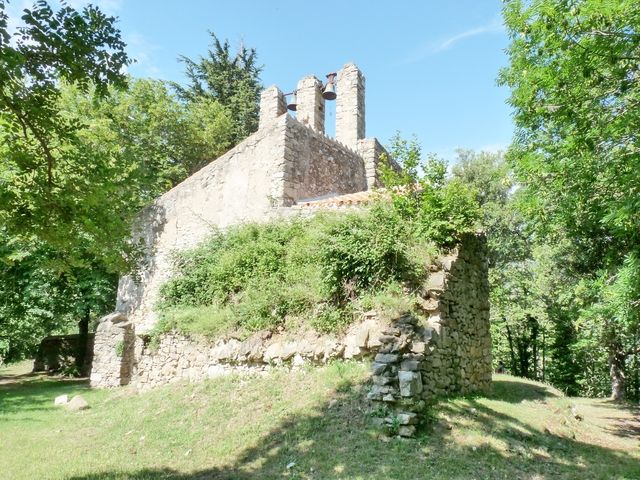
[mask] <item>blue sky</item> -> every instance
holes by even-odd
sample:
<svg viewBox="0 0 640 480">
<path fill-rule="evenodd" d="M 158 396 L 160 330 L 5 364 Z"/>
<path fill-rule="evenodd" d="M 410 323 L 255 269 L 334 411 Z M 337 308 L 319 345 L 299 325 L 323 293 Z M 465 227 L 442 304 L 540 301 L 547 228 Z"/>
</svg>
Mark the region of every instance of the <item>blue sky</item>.
<svg viewBox="0 0 640 480">
<path fill-rule="evenodd" d="M 262 79 L 264 86 L 276 84 L 285 91 L 292 90 L 300 77 L 313 73 L 320 78 L 348 62 L 355 62 L 366 75 L 367 137 L 377 136 L 384 145 L 397 129 L 405 136 L 416 134 L 425 151 L 434 152 L 450 160 L 456 147 L 496 150 L 508 146 L 513 130 L 509 108 L 505 102 L 509 91 L 496 85 L 498 69 L 506 64 L 507 37 L 502 25 L 499 0 L 445 0 L 399 1 L 360 0 L 324 1 L 237 0 L 233 1 L 195 0 L 170 1 L 154 0 L 94 0 L 95 4 L 119 18 L 119 27 L 137 63 L 130 68 L 132 75 L 183 81 L 183 67 L 176 59 L 181 54 L 194 58 L 205 53 L 209 42 L 208 29 L 237 46 L 241 43 L 257 49 L 260 63 L 264 64 Z M 333 108 L 328 106 L 328 133 L 332 134 Z M 11 8 L 15 11 L 30 1 L 13 0 Z M 75 7 L 88 3 L 83 0 L 68 0 Z"/>
</svg>

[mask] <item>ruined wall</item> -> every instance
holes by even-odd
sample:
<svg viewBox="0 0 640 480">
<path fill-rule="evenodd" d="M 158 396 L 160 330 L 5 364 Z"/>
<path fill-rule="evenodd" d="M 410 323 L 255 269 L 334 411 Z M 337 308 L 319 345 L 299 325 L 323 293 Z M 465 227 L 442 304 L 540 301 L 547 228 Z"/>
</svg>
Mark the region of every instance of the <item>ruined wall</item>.
<svg viewBox="0 0 640 480">
<path fill-rule="evenodd" d="M 122 313 L 113 313 L 103 318 L 99 324 L 95 333 L 94 352 L 90 381 L 92 387 L 110 388 L 130 384 L 134 362 L 134 350 L 136 339 L 133 326 Z"/>
<path fill-rule="evenodd" d="M 186 337 L 176 333 L 170 333 L 162 336 L 157 346 L 140 338 L 136 344 L 135 360 L 132 365 L 133 376 L 130 383 L 140 389 L 146 389 L 180 380 L 197 381 L 232 372 L 261 372 L 278 365 L 300 366 L 306 363 L 322 364 L 337 358 L 351 359 L 371 356 L 379 344 L 378 339 L 383 325 L 374 312 L 369 312 L 361 322 L 350 327 L 343 336 L 323 335 L 310 331 L 293 335 L 261 331 L 244 340 L 233 338 L 224 338 L 210 342 Z"/>
<path fill-rule="evenodd" d="M 486 246 L 483 236 L 469 235 L 452 255 L 438 259 L 415 301 L 424 315 L 406 314 L 391 321 L 381 319 L 374 311 L 366 313 L 361 321 L 351 326 L 343 336 L 321 335 L 312 331 L 292 334 L 261 331 L 244 340 L 230 337 L 208 342 L 173 333 L 162 335 L 158 345 L 152 345 L 148 337 L 135 335 L 123 316 L 101 323 L 96 348 L 102 351 L 101 357 L 118 366 L 114 374 L 98 365 L 92 378 L 92 386 L 115 386 L 128 383 L 140 389 L 146 389 L 180 380 L 192 382 L 232 372 L 261 372 L 275 365 L 299 366 L 308 363 L 320 364 L 335 359 L 372 358 L 372 384 L 367 398 L 385 414 L 378 418 L 378 422 L 404 436 L 412 436 L 425 406 L 440 396 L 489 390 L 491 380 L 491 361 Z"/>
<path fill-rule="evenodd" d="M 399 435 L 412 436 L 425 406 L 440 396 L 488 391 L 491 384 L 491 346 L 489 312 L 488 266 L 484 236 L 468 235 L 460 245 L 456 254 L 441 260 L 441 269 L 432 273 L 419 295 L 418 302 L 428 320 L 422 321 L 408 315 L 396 320 L 392 325 L 383 330 L 380 340 L 382 345 L 372 366 L 373 386 L 368 396 L 374 402 L 378 403 L 385 414 L 378 421 L 388 428 L 399 428 Z"/>
</svg>

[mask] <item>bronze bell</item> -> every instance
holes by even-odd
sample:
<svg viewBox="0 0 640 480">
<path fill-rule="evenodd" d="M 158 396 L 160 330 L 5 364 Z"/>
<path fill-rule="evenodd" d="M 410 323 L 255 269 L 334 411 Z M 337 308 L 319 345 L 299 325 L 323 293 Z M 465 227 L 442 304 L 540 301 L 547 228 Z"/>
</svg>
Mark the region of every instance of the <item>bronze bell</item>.
<svg viewBox="0 0 640 480">
<path fill-rule="evenodd" d="M 296 111 L 297 109 L 297 98 L 296 93 L 294 90 L 289 96 L 289 100 L 287 104 L 287 109 L 292 111 Z"/>
<path fill-rule="evenodd" d="M 334 83 L 327 83 L 323 90 L 322 95 L 325 100 L 335 100 L 337 96 L 336 94 L 335 85 Z"/>
<path fill-rule="evenodd" d="M 327 82 L 322 92 L 322 95 L 325 100 L 335 100 L 336 98 L 335 80 L 337 73 L 333 72 L 326 75 L 327 79 Z"/>
</svg>

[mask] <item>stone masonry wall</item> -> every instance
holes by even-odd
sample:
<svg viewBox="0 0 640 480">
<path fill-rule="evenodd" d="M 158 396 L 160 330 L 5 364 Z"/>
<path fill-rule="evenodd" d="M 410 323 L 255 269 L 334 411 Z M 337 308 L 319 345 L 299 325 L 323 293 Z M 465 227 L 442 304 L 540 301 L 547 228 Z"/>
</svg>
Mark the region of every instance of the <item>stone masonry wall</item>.
<svg viewBox="0 0 640 480">
<path fill-rule="evenodd" d="M 322 364 L 337 358 L 351 359 L 371 356 L 379 344 L 378 339 L 382 326 L 375 312 L 369 312 L 362 321 L 352 326 L 343 336 L 323 335 L 311 331 L 293 336 L 266 331 L 258 332 L 246 339 L 226 338 L 211 342 L 189 338 L 176 333 L 167 334 L 161 337 L 158 345 L 152 345 L 143 338 L 136 339 L 135 360 L 132 366 L 134 374 L 130 382 L 141 390 L 180 380 L 197 381 L 232 372 L 261 372 L 278 365 L 300 366 L 306 363 Z"/>
<path fill-rule="evenodd" d="M 366 313 L 361 321 L 351 326 L 343 336 L 321 335 L 312 331 L 295 335 L 266 331 L 259 332 L 244 340 L 230 337 L 211 342 L 189 338 L 176 333 L 164 334 L 157 345 L 152 345 L 146 335 L 134 335 L 132 326 L 122 314 L 100 324 L 96 345 L 96 356 L 119 366 L 117 372 L 96 365 L 91 378 L 93 386 L 111 387 L 129 383 L 139 389 L 146 389 L 180 380 L 192 382 L 232 372 L 261 372 L 275 365 L 299 366 L 308 363 L 325 363 L 333 359 L 372 358 L 372 384 L 367 398 L 384 414 L 377 422 L 387 428 L 397 428 L 400 435 L 412 436 L 425 406 L 440 396 L 489 390 L 491 381 L 491 361 L 486 248 L 483 236 L 468 235 L 452 255 L 439 259 L 433 266 L 428 279 L 416 298 L 416 305 L 424 314 L 417 317 L 409 313 L 391 321 L 383 321 L 374 311 Z"/>
<path fill-rule="evenodd" d="M 153 307 L 160 287 L 168 278 L 171 272 L 171 251 L 192 247 L 202 241 L 212 230 L 250 221 L 264 221 L 278 215 L 280 207 L 292 205 L 302 199 L 362 191 L 368 189 L 364 163 L 359 155 L 334 140 L 303 125 L 287 114 L 283 114 L 224 155 L 160 197 L 138 217 L 134 239 L 143 243 L 146 251 L 138 279 L 126 275 L 120 280 L 116 310 L 127 314 L 139 333 L 151 329 L 157 320 Z"/>
<path fill-rule="evenodd" d="M 134 240 L 141 240 L 146 250 L 138 280 L 128 276 L 122 278 L 119 284 L 116 310 L 127 314 L 139 333 L 151 328 L 157 321 L 153 308 L 159 288 L 168 278 L 171 272 L 171 255 L 173 250 L 193 247 L 209 235 L 214 227 L 221 228 L 248 221 L 260 221 L 269 217 L 277 203 L 282 203 L 284 184 L 280 173 L 284 167 L 284 146 L 287 115 L 283 115 L 277 120 L 252 135 L 231 150 L 160 197 L 138 217 Z"/>
<path fill-rule="evenodd" d="M 96 331 L 94 343 L 94 355 L 90 380 L 91 386 L 104 388 L 115 387 L 130 384 L 134 362 L 134 348 L 136 340 L 133 326 L 122 313 L 113 313 L 103 318 Z"/>
<path fill-rule="evenodd" d="M 491 384 L 491 345 L 489 315 L 489 290 L 488 286 L 486 246 L 484 237 L 469 235 L 460 245 L 456 254 L 441 260 L 441 268 L 432 272 L 417 300 L 427 320 L 421 321 L 409 315 L 400 318 L 382 332 L 380 339 L 382 344 L 373 364 L 373 386 L 369 394 L 370 400 L 379 404 L 385 415 L 378 420 L 388 428 L 397 428 L 400 435 L 411 436 L 415 431 L 415 426 L 424 407 L 440 396 L 488 391 Z"/>
<path fill-rule="evenodd" d="M 321 197 L 327 197 L 367 190 L 367 181 L 364 161 L 360 155 L 329 137 L 318 134 L 302 125 L 290 116 L 287 120 L 287 130 L 285 136 L 285 149 L 284 194 L 288 205 L 292 205 L 298 201 Z"/>
</svg>

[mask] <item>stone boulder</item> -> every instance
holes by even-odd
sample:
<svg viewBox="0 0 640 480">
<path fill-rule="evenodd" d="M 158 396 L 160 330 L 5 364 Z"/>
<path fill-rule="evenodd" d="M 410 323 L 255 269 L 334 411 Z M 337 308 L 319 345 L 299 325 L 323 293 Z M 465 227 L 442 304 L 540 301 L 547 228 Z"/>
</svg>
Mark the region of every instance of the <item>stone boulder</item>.
<svg viewBox="0 0 640 480">
<path fill-rule="evenodd" d="M 89 409 L 90 407 L 87 401 L 80 395 L 76 395 L 66 404 L 66 408 L 70 411 L 79 411 Z"/>
</svg>

